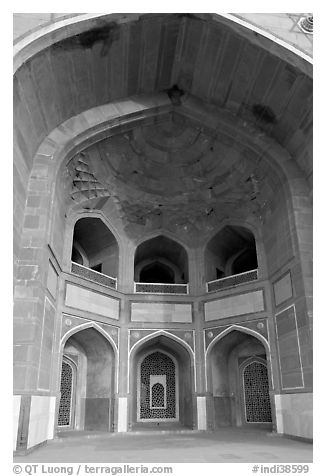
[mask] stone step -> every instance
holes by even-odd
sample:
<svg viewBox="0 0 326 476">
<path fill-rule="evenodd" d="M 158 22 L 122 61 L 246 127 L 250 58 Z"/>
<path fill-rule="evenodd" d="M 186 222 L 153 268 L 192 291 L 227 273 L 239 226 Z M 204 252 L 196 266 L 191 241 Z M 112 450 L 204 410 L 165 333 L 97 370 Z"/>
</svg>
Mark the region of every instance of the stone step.
<svg viewBox="0 0 326 476">
<path fill-rule="evenodd" d="M 184 428 L 168 428 L 164 429 L 142 428 L 137 428 L 125 433 L 111 432 L 101 432 L 93 431 L 89 432 L 76 430 L 62 432 L 57 435 L 53 440 L 49 440 L 48 443 L 59 443 L 65 441 L 68 439 L 75 439 L 79 438 L 83 439 L 104 438 L 120 437 L 141 435 L 144 436 L 172 434 L 176 435 L 177 434 L 195 434 L 206 433 L 202 430 L 196 430 Z"/>
</svg>

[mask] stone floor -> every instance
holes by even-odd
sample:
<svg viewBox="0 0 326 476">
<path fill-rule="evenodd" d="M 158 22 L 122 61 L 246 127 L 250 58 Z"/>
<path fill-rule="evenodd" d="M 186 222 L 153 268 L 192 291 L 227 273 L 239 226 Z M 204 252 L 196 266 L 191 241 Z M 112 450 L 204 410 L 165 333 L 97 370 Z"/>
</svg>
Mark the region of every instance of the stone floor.
<svg viewBox="0 0 326 476">
<path fill-rule="evenodd" d="M 25 462 L 46 463 L 84 463 L 88 462 L 97 463 L 126 463 L 130 462 L 155 463 L 259 463 L 263 462 L 270 463 L 307 463 L 312 462 L 312 444 L 286 438 L 259 430 L 223 429 L 213 433 L 196 432 L 189 430 L 174 432 L 140 432 L 125 434 L 108 434 L 76 432 L 72 435 L 68 433 L 35 450 L 27 456 L 15 456 L 14 462 L 19 463 Z"/>
</svg>

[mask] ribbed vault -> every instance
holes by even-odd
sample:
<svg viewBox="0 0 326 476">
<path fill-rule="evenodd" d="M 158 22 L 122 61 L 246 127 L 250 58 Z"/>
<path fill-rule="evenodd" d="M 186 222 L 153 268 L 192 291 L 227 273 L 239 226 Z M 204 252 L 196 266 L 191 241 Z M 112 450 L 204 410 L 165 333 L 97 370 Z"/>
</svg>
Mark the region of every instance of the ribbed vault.
<svg viewBox="0 0 326 476">
<path fill-rule="evenodd" d="M 245 121 L 251 122 L 274 138 L 292 154 L 306 175 L 310 178 L 311 170 L 308 143 L 312 136 L 312 81 L 302 66 L 302 60 L 288 51 L 282 55 L 277 47 L 268 40 L 217 15 L 189 14 L 115 14 L 96 19 L 86 31 L 82 31 L 82 26 L 65 30 L 66 39 L 60 39 L 27 60 L 16 73 L 14 85 L 16 138 L 29 169 L 38 146 L 52 130 L 67 119 L 93 107 L 136 94 L 166 92 L 175 105 L 182 96 L 189 94 L 215 106 Z"/>
</svg>

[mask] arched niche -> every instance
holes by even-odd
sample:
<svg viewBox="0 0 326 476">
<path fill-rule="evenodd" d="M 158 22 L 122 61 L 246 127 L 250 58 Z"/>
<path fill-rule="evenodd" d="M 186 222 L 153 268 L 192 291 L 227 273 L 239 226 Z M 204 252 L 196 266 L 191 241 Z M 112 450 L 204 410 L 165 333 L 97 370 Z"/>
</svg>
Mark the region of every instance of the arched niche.
<svg viewBox="0 0 326 476">
<path fill-rule="evenodd" d="M 117 277 L 119 264 L 119 249 L 117 241 L 113 234 L 100 218 L 94 217 L 81 217 L 75 224 L 73 234 L 73 240 L 71 254 L 71 260 L 89 268 L 112 277 Z"/>
<path fill-rule="evenodd" d="M 113 431 L 114 413 L 115 377 L 115 351 L 110 341 L 101 333 L 93 327 L 88 327 L 71 334 L 65 341 L 62 351 L 62 363 L 68 362 L 74 369 L 74 382 L 73 397 L 71 400 L 71 419 L 69 428 L 76 430 L 84 430 Z M 57 421 L 58 425 L 58 431 L 63 430 L 63 426 L 59 425 L 60 419 L 60 403 L 59 405 Z M 61 369 L 61 377 L 59 385 L 61 390 L 63 373 Z"/>
<path fill-rule="evenodd" d="M 143 242 L 137 247 L 134 260 L 134 274 L 136 282 L 169 283 L 179 284 L 188 282 L 188 258 L 186 250 L 177 242 L 165 236 L 161 235 Z M 146 281 L 141 281 L 141 277 L 145 277 Z"/>
<path fill-rule="evenodd" d="M 193 364 L 189 351 L 180 343 L 166 335 L 158 335 L 142 342 L 135 346 L 132 351 L 130 357 L 130 386 L 132 398 L 132 420 L 131 425 L 136 428 L 138 424 L 145 425 L 161 423 L 178 423 L 186 427 L 193 428 L 194 420 L 192 395 L 194 391 Z M 161 384 L 166 391 L 168 390 L 169 380 L 175 378 L 175 414 L 170 413 L 168 417 L 158 412 L 152 411 L 148 418 L 140 418 L 140 413 L 141 401 L 147 399 L 148 403 L 148 407 L 150 407 L 152 387 L 157 383 Z M 148 385 L 144 386 L 147 382 L 142 382 L 142 365 L 148 358 L 151 362 L 151 356 L 153 356 L 153 361 L 151 369 L 147 375 Z M 166 367 L 174 367 L 174 372 L 173 376 L 168 376 L 164 365 L 166 359 Z M 171 365 L 167 365 L 169 361 Z"/>
<path fill-rule="evenodd" d="M 269 394 L 270 387 L 269 378 L 270 372 L 268 368 L 269 359 L 267 346 L 263 339 L 237 329 L 233 329 L 223 335 L 210 345 L 207 355 L 207 377 L 208 391 L 212 396 L 212 428 L 249 426 L 253 428 L 264 428 L 268 430 L 272 430 L 272 415 Z M 247 409 L 252 407 L 248 401 L 247 383 L 244 373 L 247 366 L 253 362 L 257 362 L 265 366 L 266 373 L 262 376 L 251 373 L 250 377 L 256 386 L 250 397 L 256 399 L 252 405 L 257 409 L 252 419 L 247 419 Z M 270 416 L 266 420 L 266 415 Z"/>
<path fill-rule="evenodd" d="M 226 225 L 211 238 L 206 247 L 205 252 L 205 259 L 206 281 L 210 281 L 256 269 L 258 268 L 256 245 L 254 234 L 249 229 L 242 226 L 230 225 Z"/>
</svg>

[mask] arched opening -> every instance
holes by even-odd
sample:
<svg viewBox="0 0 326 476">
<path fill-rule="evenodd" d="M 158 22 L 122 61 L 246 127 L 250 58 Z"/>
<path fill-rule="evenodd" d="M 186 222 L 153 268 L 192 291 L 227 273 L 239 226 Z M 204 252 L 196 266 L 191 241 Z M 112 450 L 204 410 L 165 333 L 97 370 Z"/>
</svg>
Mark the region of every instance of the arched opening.
<svg viewBox="0 0 326 476">
<path fill-rule="evenodd" d="M 160 335 L 149 340 L 138 346 L 131 354 L 131 386 L 133 399 L 132 404 L 132 425 L 134 429 L 144 425 L 164 428 L 168 425 L 181 425 L 186 427 L 193 428 L 193 404 L 192 400 L 193 388 L 193 369 L 190 355 L 183 345 L 164 335 Z"/>
<path fill-rule="evenodd" d="M 257 269 L 258 264 L 257 261 L 257 257 L 255 248 L 249 248 L 244 250 L 241 254 L 236 257 L 232 263 L 232 275 L 241 273 L 255 269 Z"/>
<path fill-rule="evenodd" d="M 213 413 L 212 424 L 213 428 L 249 426 L 253 428 L 264 428 L 268 430 L 272 430 L 272 422 L 266 350 L 263 344 L 257 337 L 238 330 L 232 330 L 216 342 L 209 351 L 207 358 L 207 366 L 208 388 L 212 395 L 213 401 Z"/>
<path fill-rule="evenodd" d="M 178 421 L 179 413 L 178 388 L 178 365 L 174 358 L 161 351 L 155 350 L 144 357 L 138 366 L 138 374 L 137 383 L 138 387 L 137 394 L 137 422 L 155 422 Z"/>
<path fill-rule="evenodd" d="M 175 284 L 188 283 L 188 259 L 186 250 L 178 243 L 164 236 L 158 236 L 141 243 L 136 250 L 134 262 L 135 282 L 156 283 L 168 283 Z"/>
<path fill-rule="evenodd" d="M 141 270 L 139 274 L 139 281 L 145 283 L 152 283 L 156 282 L 163 283 L 175 283 L 175 274 L 173 270 L 167 265 L 158 261 L 156 261 L 144 266 Z"/>
<path fill-rule="evenodd" d="M 88 328 L 75 333 L 69 337 L 64 345 L 60 386 L 61 397 L 59 406 L 57 423 L 59 431 L 66 429 L 77 430 L 84 430 L 113 431 L 114 403 L 115 355 L 111 343 L 99 332 L 93 328 Z"/>
<path fill-rule="evenodd" d="M 93 270 L 112 277 L 117 277 L 118 273 L 119 257 L 119 250 L 117 241 L 113 234 L 103 222 L 100 218 L 90 217 L 84 217 L 77 221 L 74 228 L 71 260 L 76 263 L 87 267 Z"/>
<path fill-rule="evenodd" d="M 246 228 L 239 226 L 228 225 L 218 232 L 209 242 L 206 247 L 205 254 L 206 276 L 206 280 L 210 281 L 238 274 L 257 269 L 258 265 L 257 258 L 255 238 L 252 232 Z"/>
</svg>

